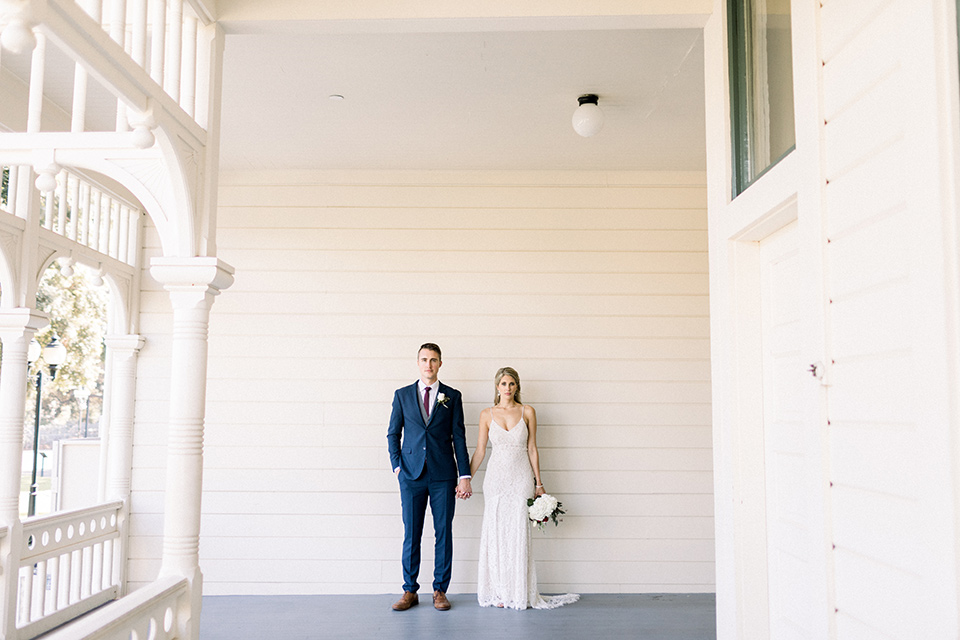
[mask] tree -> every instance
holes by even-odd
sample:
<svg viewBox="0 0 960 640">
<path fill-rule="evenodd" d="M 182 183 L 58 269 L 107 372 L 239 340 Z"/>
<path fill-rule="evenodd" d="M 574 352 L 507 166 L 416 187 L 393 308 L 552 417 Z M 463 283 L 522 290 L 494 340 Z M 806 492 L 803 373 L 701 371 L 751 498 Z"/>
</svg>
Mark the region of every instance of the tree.
<svg viewBox="0 0 960 640">
<path fill-rule="evenodd" d="M 59 367 L 55 381 L 44 378 L 41 414 L 41 446 L 55 439 L 79 435 L 87 397 L 102 396 L 105 355 L 104 337 L 106 330 L 108 294 L 105 288 L 93 286 L 93 276 L 87 268 L 77 265 L 72 276 L 64 275 L 59 262 L 54 262 L 46 271 L 38 289 L 37 308 L 50 316 L 50 326 L 36 334 L 37 340 L 43 345 L 48 344 L 55 332 L 68 351 L 65 363 Z M 31 447 L 35 405 L 35 386 L 31 383 L 28 388 L 27 419 L 25 423 L 25 448 Z M 99 421 L 100 403 L 90 402 L 91 422 Z M 41 366 L 46 367 L 42 360 L 31 368 L 31 380 L 35 380 Z"/>
</svg>

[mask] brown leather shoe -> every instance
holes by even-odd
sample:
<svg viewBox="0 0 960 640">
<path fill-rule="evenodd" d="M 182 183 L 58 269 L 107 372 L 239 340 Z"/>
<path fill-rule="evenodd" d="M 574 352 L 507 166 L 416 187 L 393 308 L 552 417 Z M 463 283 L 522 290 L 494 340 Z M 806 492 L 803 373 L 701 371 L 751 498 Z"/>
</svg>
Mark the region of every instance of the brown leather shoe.
<svg viewBox="0 0 960 640">
<path fill-rule="evenodd" d="M 397 602 L 392 605 L 392 609 L 395 611 L 404 611 L 411 608 L 419 603 L 418 595 L 414 592 L 405 592 Z"/>
<path fill-rule="evenodd" d="M 445 611 L 450 609 L 451 605 L 449 601 L 443 592 L 439 591 L 435 591 L 433 596 L 434 608 L 441 611 Z"/>
</svg>

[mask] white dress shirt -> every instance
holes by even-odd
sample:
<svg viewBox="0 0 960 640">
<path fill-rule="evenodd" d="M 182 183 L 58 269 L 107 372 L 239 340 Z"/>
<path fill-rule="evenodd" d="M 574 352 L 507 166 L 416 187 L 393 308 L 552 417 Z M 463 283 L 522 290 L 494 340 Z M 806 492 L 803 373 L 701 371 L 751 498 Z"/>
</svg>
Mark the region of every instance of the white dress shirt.
<svg viewBox="0 0 960 640">
<path fill-rule="evenodd" d="M 427 415 L 429 420 L 436 406 L 437 397 L 440 384 L 438 380 L 429 386 L 431 390 L 430 400 L 430 404 Z M 419 402 L 422 407 L 423 406 L 424 394 L 427 387 L 422 380 L 418 381 Z"/>
</svg>

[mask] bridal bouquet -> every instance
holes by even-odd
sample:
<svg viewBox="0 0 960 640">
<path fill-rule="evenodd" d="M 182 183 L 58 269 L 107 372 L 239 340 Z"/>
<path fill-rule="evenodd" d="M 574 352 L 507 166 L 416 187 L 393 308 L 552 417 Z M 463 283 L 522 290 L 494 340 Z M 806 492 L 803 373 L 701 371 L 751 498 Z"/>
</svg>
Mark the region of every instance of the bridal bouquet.
<svg viewBox="0 0 960 640">
<path fill-rule="evenodd" d="M 548 494 L 543 494 L 535 499 L 531 498 L 527 500 L 528 508 L 528 516 L 531 521 L 535 522 L 540 530 L 543 530 L 544 525 L 551 520 L 552 520 L 557 527 L 560 521 L 559 517 L 565 513 L 560 502 L 554 497 Z"/>
</svg>

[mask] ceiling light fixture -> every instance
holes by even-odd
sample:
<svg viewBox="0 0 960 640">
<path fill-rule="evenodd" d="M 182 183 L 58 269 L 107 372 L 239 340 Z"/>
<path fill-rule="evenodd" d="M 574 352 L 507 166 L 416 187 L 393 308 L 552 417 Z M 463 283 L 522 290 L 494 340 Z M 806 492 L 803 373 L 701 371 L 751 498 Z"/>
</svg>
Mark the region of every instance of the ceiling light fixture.
<svg viewBox="0 0 960 640">
<path fill-rule="evenodd" d="M 594 94 L 586 94 L 578 98 L 579 106 L 575 111 L 572 118 L 572 125 L 577 134 L 583 137 L 590 137 L 597 134 L 601 129 L 604 123 L 604 114 L 598 105 L 598 96 Z"/>
</svg>

